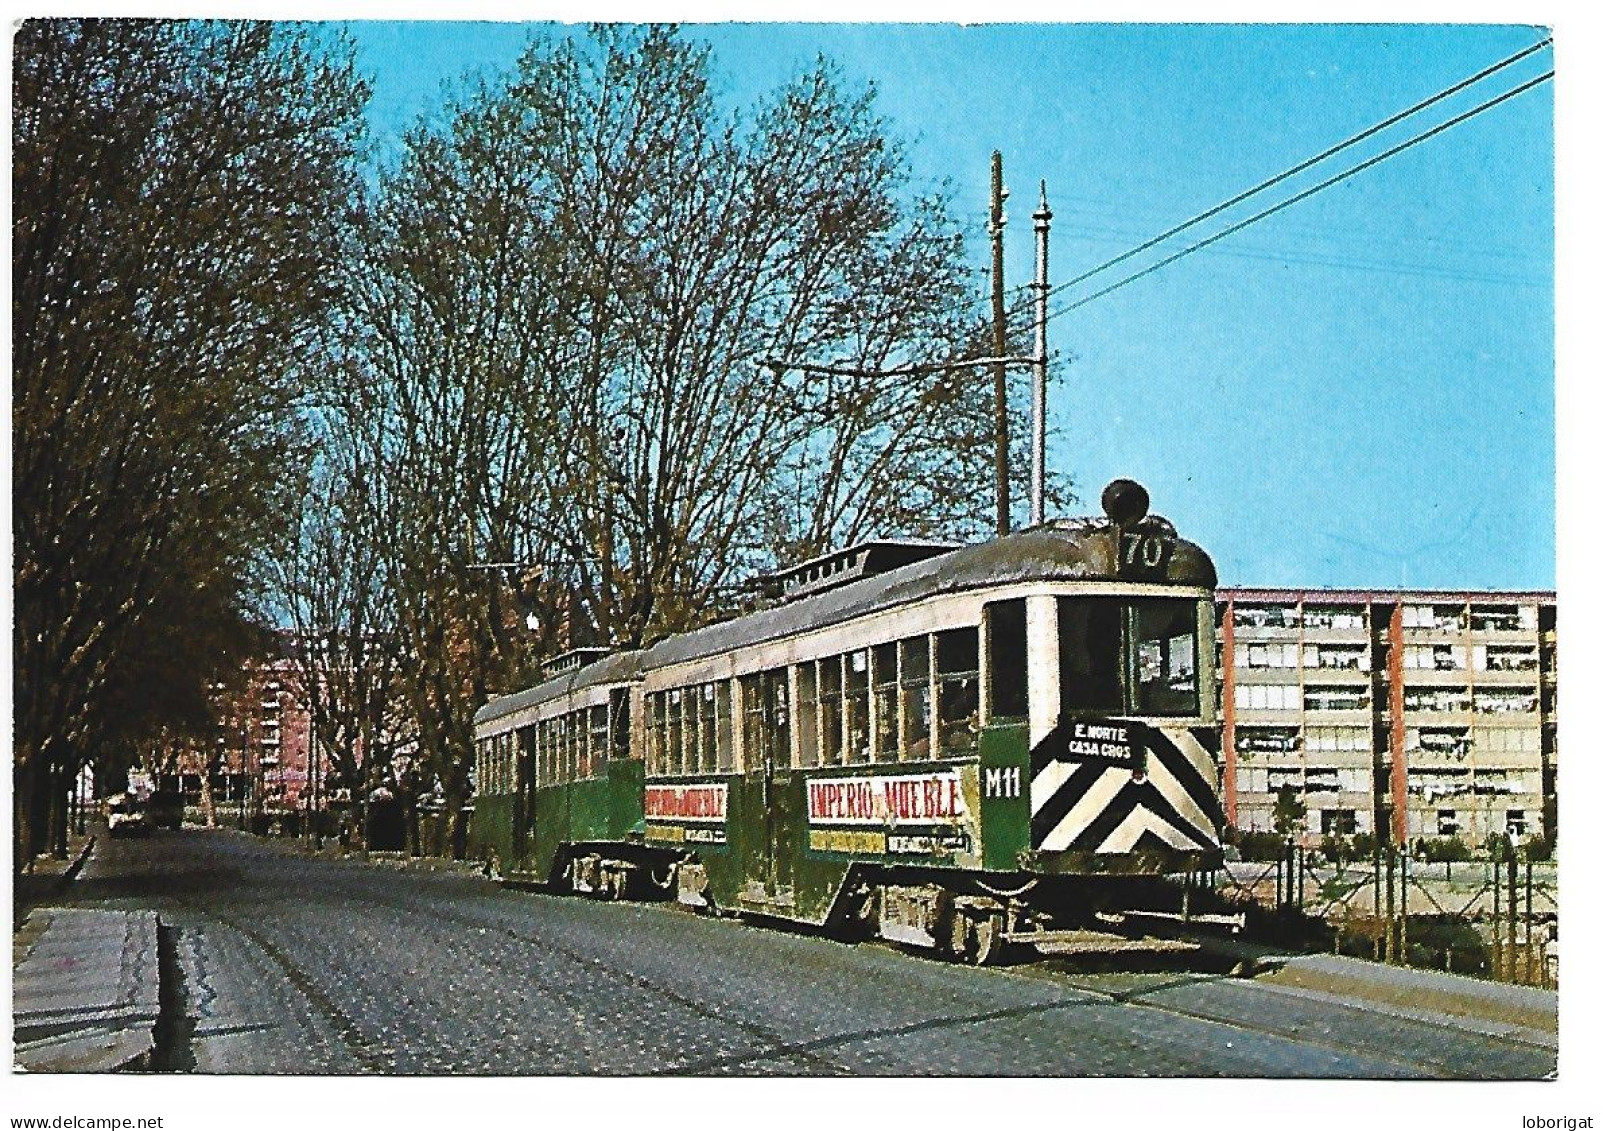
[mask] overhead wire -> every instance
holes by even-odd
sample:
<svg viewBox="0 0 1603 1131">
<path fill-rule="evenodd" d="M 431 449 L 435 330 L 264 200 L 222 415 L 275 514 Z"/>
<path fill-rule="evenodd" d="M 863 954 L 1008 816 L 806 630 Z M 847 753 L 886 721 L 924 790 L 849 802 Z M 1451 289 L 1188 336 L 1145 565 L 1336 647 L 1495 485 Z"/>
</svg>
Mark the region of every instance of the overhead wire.
<svg viewBox="0 0 1603 1131">
<path fill-rule="evenodd" d="M 1328 159 L 1514 64 L 1553 43 L 1550 36 L 1492 65 L 1289 168 L 1178 224 L 1092 269 L 1051 288 L 1047 294 L 1048 298 L 1104 272 L 1258 194 Z"/>
<path fill-rule="evenodd" d="M 1386 160 L 1553 78 L 1554 72 L 1548 71 L 1383 152 L 1224 229 L 1100 290 L 1050 312 L 1045 316 L 1050 320 L 1079 308 L 1254 224 Z"/>
</svg>

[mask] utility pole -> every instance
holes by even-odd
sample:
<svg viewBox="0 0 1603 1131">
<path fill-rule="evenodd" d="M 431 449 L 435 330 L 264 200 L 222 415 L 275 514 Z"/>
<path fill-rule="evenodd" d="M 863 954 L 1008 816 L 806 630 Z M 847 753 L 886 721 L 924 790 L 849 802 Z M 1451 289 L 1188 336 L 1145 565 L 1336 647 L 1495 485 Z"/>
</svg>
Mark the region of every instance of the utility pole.
<svg viewBox="0 0 1603 1131">
<path fill-rule="evenodd" d="M 1033 419 L 1031 525 L 1040 525 L 1045 519 L 1044 483 L 1045 479 L 1045 402 L 1048 356 L 1046 335 L 1048 284 L 1048 233 L 1052 215 L 1046 199 L 1046 183 L 1043 179 L 1039 206 L 1033 216 L 1037 242 L 1035 293 L 1036 315 L 1034 373 L 1032 404 Z"/>
<path fill-rule="evenodd" d="M 1006 221 L 1003 206 L 1007 196 L 1003 181 L 1001 151 L 993 151 L 991 166 L 991 206 L 989 232 L 992 244 L 992 272 L 993 353 L 996 359 L 993 365 L 995 431 L 995 481 L 998 537 L 1010 534 L 1009 432 L 1007 396 L 1007 364 L 1005 360 L 1008 351 L 1004 281 L 1003 231 Z"/>
</svg>

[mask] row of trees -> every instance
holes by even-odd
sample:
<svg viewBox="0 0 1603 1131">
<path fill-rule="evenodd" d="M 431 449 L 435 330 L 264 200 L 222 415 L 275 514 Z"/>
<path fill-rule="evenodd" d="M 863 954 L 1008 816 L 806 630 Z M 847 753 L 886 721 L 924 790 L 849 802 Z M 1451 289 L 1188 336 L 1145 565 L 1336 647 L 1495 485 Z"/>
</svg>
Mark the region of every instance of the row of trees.
<svg viewBox="0 0 1603 1131">
<path fill-rule="evenodd" d="M 907 154 L 875 111 L 873 90 L 851 90 L 823 59 L 743 114 L 719 102 L 708 51 L 670 28 L 600 28 L 533 39 L 513 71 L 466 86 L 437 121 L 413 128 L 393 166 L 363 181 L 356 150 L 362 95 L 347 44 L 273 26 L 31 23 L 19 41 L 18 115 L 39 155 L 19 165 L 18 227 L 62 230 L 76 247 L 96 224 L 190 270 L 161 277 L 162 299 L 137 297 L 101 268 L 46 243 L 16 273 L 62 274 L 63 303 L 89 290 L 115 306 L 78 321 L 95 342 L 71 362 L 29 349 L 41 388 L 18 386 L 17 419 L 56 411 L 48 381 L 68 379 L 112 433 L 159 433 L 172 477 L 195 485 L 173 497 L 174 549 L 151 573 L 173 591 L 170 655 L 221 674 L 236 654 L 203 636 L 205 599 L 228 626 L 250 623 L 265 586 L 271 618 L 295 628 L 316 730 L 339 777 L 367 788 L 397 752 L 456 809 L 469 790 L 471 714 L 490 695 L 530 681 L 540 658 L 581 643 L 636 646 L 738 607 L 762 571 L 872 533 L 974 538 L 989 528 L 990 384 L 978 372 L 906 372 L 907 366 L 987 353 L 974 272 L 943 196 L 913 189 Z M 44 626 L 84 574 L 74 561 L 25 595 L 22 576 L 53 561 L 50 540 L 77 521 L 112 552 L 107 514 L 78 514 L 86 499 L 126 510 L 80 478 L 38 491 L 18 455 L 17 521 L 37 526 L 19 545 L 18 605 Z M 141 179 L 107 191 L 86 134 L 114 140 L 185 186 L 190 213 L 144 213 Z M 72 641 L 29 657 L 28 693 L 116 721 L 98 685 L 77 678 Z M 161 120 L 140 134 L 123 121 L 143 83 L 218 91 L 215 105 L 185 104 L 196 129 Z M 76 474 L 119 443 L 38 420 L 32 458 L 64 458 Z M 53 721 L 29 709 L 29 765 L 68 766 L 93 744 L 80 728 L 58 756 Z M 66 136 L 87 215 L 59 216 L 60 139 Z M 161 601 L 127 585 L 106 597 L 156 625 Z M 822 359 L 864 375 L 824 378 L 785 362 Z M 193 245 L 207 219 L 239 245 Z M 255 135 L 206 127 L 249 116 Z M 269 89 L 285 68 L 299 68 L 296 89 Z M 212 154 L 231 181 L 198 176 Z M 124 656 L 132 636 L 105 641 L 106 657 Z M 158 474 L 119 484 L 162 493 Z M 18 339 L 52 332 L 19 320 Z"/>
<path fill-rule="evenodd" d="M 298 501 L 282 489 L 281 470 L 300 460 L 306 444 L 300 421 L 307 368 L 340 301 L 339 279 L 366 91 L 338 46 L 295 27 L 37 19 L 21 25 L 14 40 L 13 141 L 13 452 L 15 823 L 19 864 L 50 843 L 64 848 L 63 798 L 80 765 L 108 750 L 126 750 L 207 721 L 211 676 L 232 670 L 260 644 L 259 559 L 279 538 Z"/>
</svg>

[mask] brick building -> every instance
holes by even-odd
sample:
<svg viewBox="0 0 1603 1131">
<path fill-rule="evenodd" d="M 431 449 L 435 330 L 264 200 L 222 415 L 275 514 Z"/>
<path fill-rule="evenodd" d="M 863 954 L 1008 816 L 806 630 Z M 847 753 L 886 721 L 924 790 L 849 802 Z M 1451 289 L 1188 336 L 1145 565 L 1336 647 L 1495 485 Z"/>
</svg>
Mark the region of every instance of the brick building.
<svg viewBox="0 0 1603 1131">
<path fill-rule="evenodd" d="M 1309 835 L 1366 832 L 1386 823 L 1394 840 L 1457 836 L 1476 846 L 1492 833 L 1556 831 L 1556 597 L 1550 592 L 1347 591 L 1278 589 L 1220 589 L 1217 602 L 1225 813 L 1240 829 L 1271 829 L 1276 796 L 1288 786 L 1306 807 L 1305 830 Z"/>
<path fill-rule="evenodd" d="M 293 661 L 282 658 L 249 664 L 236 688 L 216 687 L 219 722 L 208 747 L 203 744 L 181 751 L 177 759 L 177 786 L 189 807 L 203 805 L 202 775 L 210 772 L 213 805 L 236 815 L 242 804 L 249 812 L 273 815 L 301 811 L 321 790 L 321 780 L 327 773 L 326 763 L 314 753 L 311 717 L 299 689 L 299 674 Z"/>
</svg>

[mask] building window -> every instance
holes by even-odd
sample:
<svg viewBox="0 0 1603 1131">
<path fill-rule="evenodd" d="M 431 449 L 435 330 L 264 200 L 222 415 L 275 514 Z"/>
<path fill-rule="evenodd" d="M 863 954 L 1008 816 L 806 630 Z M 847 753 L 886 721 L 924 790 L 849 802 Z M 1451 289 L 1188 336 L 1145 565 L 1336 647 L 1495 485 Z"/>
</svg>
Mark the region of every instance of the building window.
<svg viewBox="0 0 1603 1131">
<path fill-rule="evenodd" d="M 1514 688 L 1477 688 L 1474 697 L 1475 708 L 1478 712 L 1489 713 L 1528 713 L 1536 711 L 1538 699 L 1535 688 Z"/>
<path fill-rule="evenodd" d="M 1402 624 L 1404 628 L 1413 628 L 1428 631 L 1463 631 L 1467 624 L 1466 607 L 1459 605 L 1406 605 L 1402 611 Z"/>
<path fill-rule="evenodd" d="M 1367 711 L 1369 707 L 1368 690 L 1360 686 L 1308 686 L 1304 695 L 1305 710 L 1312 712 L 1347 711 Z"/>
<path fill-rule="evenodd" d="M 1306 732 L 1306 748 L 1311 751 L 1340 752 L 1371 751 L 1371 737 L 1368 729 L 1360 727 L 1325 727 L 1307 727 Z"/>
<path fill-rule="evenodd" d="M 1493 671 L 1518 671 L 1535 670 L 1538 666 L 1537 649 L 1533 646 L 1501 645 L 1478 645 L 1475 649 L 1476 665 L 1478 670 Z"/>
<path fill-rule="evenodd" d="M 1235 689 L 1235 705 L 1238 710 L 1266 711 L 1299 709 L 1302 704 L 1301 686 L 1294 684 L 1253 684 L 1237 683 Z"/>
<path fill-rule="evenodd" d="M 1438 836 L 1447 837 L 1455 836 L 1460 830 L 1456 809 L 1438 809 L 1437 814 L 1437 819 L 1436 823 Z"/>
<path fill-rule="evenodd" d="M 1266 605 L 1262 606 L 1236 605 L 1234 609 L 1234 623 L 1236 627 L 1259 628 L 1297 628 L 1300 622 L 1297 605 Z"/>
<path fill-rule="evenodd" d="M 1322 809 L 1320 818 L 1322 836 L 1352 836 L 1357 833 L 1356 810 L 1345 808 Z"/>
<path fill-rule="evenodd" d="M 1404 694 L 1404 707 L 1406 711 L 1437 712 L 1464 712 L 1470 709 L 1470 697 L 1467 687 L 1406 687 Z"/>
<path fill-rule="evenodd" d="M 1264 643 L 1254 642 L 1243 647 L 1238 645 L 1237 652 L 1238 658 L 1245 656 L 1245 666 L 1253 668 L 1295 668 L 1299 666 L 1299 646 L 1294 642 L 1278 643 Z"/>
<path fill-rule="evenodd" d="M 1523 810 L 1511 809 L 1506 811 L 1505 826 L 1508 836 L 1523 836 L 1528 832 L 1526 815 Z"/>
<path fill-rule="evenodd" d="M 1300 741 L 1296 727 L 1241 727 L 1235 731 L 1235 747 L 1239 753 L 1290 752 L 1299 749 Z"/>
<path fill-rule="evenodd" d="M 1409 645 L 1404 648 L 1403 666 L 1407 669 L 1426 670 L 1465 670 L 1468 666 L 1468 651 L 1462 646 L 1440 644 L 1442 645 Z"/>
<path fill-rule="evenodd" d="M 1313 606 L 1304 608 L 1302 621 L 1304 628 L 1319 629 L 1363 630 L 1366 626 L 1365 612 L 1363 606 Z"/>
<path fill-rule="evenodd" d="M 1426 752 L 1463 758 L 1468 754 L 1471 745 L 1468 728 L 1434 727 L 1407 730 L 1408 749 L 1420 749 Z"/>
<path fill-rule="evenodd" d="M 1341 670 L 1352 670 L 1369 671 L 1368 650 L 1361 646 L 1324 644 L 1326 645 L 1306 645 L 1303 650 L 1303 662 L 1305 667 Z"/>
<path fill-rule="evenodd" d="M 1520 608 L 1513 606 L 1472 606 L 1469 615 L 1470 628 L 1476 632 L 1500 632 L 1531 631 L 1535 629 L 1534 609 Z"/>
</svg>

